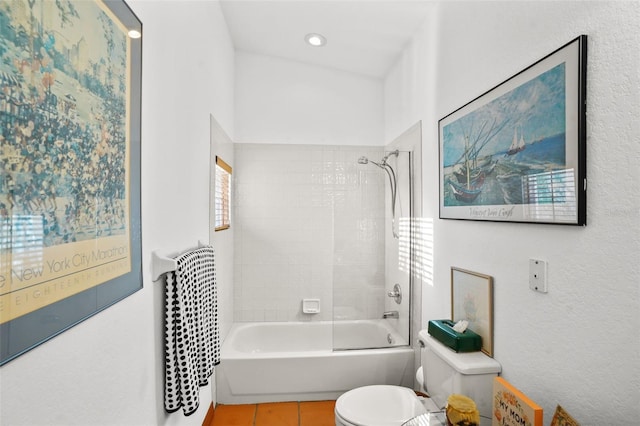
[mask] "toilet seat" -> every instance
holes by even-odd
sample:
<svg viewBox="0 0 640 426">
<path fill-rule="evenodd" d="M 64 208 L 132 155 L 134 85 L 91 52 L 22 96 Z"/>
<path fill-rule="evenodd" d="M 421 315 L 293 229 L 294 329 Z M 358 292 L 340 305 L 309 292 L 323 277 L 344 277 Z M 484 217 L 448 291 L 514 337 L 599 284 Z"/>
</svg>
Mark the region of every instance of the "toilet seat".
<svg viewBox="0 0 640 426">
<path fill-rule="evenodd" d="M 399 426 L 408 420 L 419 415 L 428 412 L 413 390 L 405 387 L 389 385 L 373 385 L 357 388 L 347 392 L 337 399 L 335 409 L 336 419 L 348 426 Z"/>
</svg>

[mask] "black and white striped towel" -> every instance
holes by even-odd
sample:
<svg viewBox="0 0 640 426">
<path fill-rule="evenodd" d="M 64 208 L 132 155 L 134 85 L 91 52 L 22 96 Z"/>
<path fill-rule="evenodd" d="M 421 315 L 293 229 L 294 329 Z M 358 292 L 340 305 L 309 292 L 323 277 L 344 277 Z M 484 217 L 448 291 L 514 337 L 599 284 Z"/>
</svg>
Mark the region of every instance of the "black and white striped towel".
<svg viewBox="0 0 640 426">
<path fill-rule="evenodd" d="M 186 416 L 195 412 L 199 405 L 199 387 L 207 384 L 215 366 L 220 362 L 220 348 L 218 324 L 216 278 L 213 247 L 205 246 L 183 254 L 177 258 L 177 270 L 166 273 L 165 356 L 165 410 L 171 413 L 181 408 Z"/>
</svg>

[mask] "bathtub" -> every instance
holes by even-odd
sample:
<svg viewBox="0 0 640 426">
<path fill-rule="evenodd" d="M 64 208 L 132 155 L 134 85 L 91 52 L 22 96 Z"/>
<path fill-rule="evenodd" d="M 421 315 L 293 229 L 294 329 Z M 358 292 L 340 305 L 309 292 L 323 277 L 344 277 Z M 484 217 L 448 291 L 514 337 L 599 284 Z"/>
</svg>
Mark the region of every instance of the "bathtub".
<svg viewBox="0 0 640 426">
<path fill-rule="evenodd" d="M 336 341 L 336 347 L 351 347 L 355 344 L 366 347 L 383 347 L 379 349 L 333 350 L 333 321 L 309 322 L 279 322 L 237 323 L 233 325 L 222 346 L 221 353 L 221 362 L 216 368 L 216 402 L 224 404 L 237 404 L 267 402 L 325 400 L 335 399 L 346 391 L 357 387 L 374 384 L 392 384 L 412 387 L 414 374 L 414 350 L 409 346 L 389 347 L 388 339 L 399 343 L 403 339 L 389 326 L 386 320 L 364 320 L 360 321 L 340 321 L 335 323 L 337 341 L 340 336 L 352 336 L 344 342 Z"/>
</svg>

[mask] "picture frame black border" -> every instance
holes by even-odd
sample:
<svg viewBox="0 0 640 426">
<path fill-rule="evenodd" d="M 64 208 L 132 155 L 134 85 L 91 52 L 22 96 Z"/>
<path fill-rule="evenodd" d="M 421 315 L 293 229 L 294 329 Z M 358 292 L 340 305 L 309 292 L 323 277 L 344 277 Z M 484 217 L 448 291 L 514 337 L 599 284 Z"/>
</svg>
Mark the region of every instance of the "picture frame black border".
<svg viewBox="0 0 640 426">
<path fill-rule="evenodd" d="M 587 35 L 580 35 L 554 51 L 535 62 L 529 66 L 503 81 L 467 103 L 443 117 L 438 122 L 439 154 L 439 218 L 451 220 L 466 220 L 486 222 L 499 222 L 583 226 L 587 225 L 587 149 L 586 145 L 587 133 L 587 39 Z M 575 222 L 559 221 L 509 220 L 487 219 L 472 217 L 456 217 L 444 211 L 449 208 L 444 206 L 444 191 L 443 154 L 442 127 L 443 121 L 489 95 L 497 89 L 529 71 L 536 66 L 568 48 L 572 48 L 574 44 L 578 55 L 577 72 L 575 76 L 577 80 L 576 125 L 575 131 L 577 136 L 576 145 L 577 152 L 576 195 L 576 218 Z"/>
</svg>

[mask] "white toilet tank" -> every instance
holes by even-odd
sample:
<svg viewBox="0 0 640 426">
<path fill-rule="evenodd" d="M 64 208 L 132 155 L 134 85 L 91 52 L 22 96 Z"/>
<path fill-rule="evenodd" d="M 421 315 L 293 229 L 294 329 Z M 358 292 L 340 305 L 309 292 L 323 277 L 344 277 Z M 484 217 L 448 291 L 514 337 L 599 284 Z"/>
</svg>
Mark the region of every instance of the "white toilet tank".
<svg viewBox="0 0 640 426">
<path fill-rule="evenodd" d="M 445 408 L 448 396 L 455 393 L 464 395 L 474 400 L 481 416 L 490 418 L 492 407 L 493 380 L 501 371 L 501 366 L 497 361 L 481 352 L 457 353 L 430 336 L 426 329 L 418 332 L 422 348 L 421 353 L 421 362 L 425 389 L 435 403 L 440 408 Z"/>
</svg>

